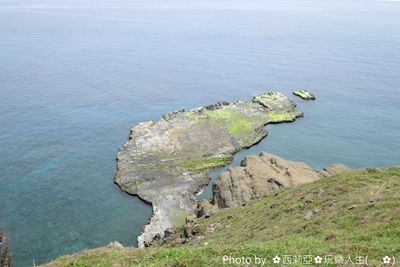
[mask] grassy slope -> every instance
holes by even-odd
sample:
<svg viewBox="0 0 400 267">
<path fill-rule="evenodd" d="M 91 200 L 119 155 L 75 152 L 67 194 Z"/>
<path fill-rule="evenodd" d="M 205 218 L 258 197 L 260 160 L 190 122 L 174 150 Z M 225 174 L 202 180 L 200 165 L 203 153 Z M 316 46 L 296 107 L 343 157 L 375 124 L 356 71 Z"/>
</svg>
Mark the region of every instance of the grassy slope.
<svg viewBox="0 0 400 267">
<path fill-rule="evenodd" d="M 368 255 L 370 266 L 375 266 L 373 259 L 379 260 L 385 255 L 400 255 L 400 167 L 385 169 L 371 169 L 346 173 L 312 183 L 283 190 L 272 196 L 255 201 L 246 206 L 223 210 L 208 219 L 198 219 L 200 234 L 211 224 L 221 224 L 214 233 L 208 235 L 196 246 L 183 245 L 178 247 L 161 247 L 146 249 L 136 249 L 132 248 L 120 249 L 103 248 L 84 251 L 68 256 L 62 256 L 48 266 L 217 266 L 222 265 L 222 256 L 231 254 L 236 257 L 257 255 L 268 258 L 268 266 L 272 266 L 271 259 L 274 255 L 338 255 Z M 304 214 L 312 210 L 317 211 L 310 220 L 304 219 Z M 324 191 L 319 197 L 317 193 L 321 189 Z"/>
</svg>

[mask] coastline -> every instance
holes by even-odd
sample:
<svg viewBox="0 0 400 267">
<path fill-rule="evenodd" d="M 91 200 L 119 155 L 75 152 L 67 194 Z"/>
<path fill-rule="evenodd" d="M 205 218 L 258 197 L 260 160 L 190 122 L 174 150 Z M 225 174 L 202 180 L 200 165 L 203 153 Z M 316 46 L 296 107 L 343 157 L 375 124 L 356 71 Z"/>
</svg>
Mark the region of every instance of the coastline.
<svg viewBox="0 0 400 267">
<path fill-rule="evenodd" d="M 166 114 L 157 121 L 149 121 L 140 123 L 132 128 L 128 142 L 119 148 L 117 155 L 117 172 L 114 180 L 124 192 L 137 196 L 147 203 L 151 203 L 153 210 L 153 215 L 143 229 L 142 233 L 138 238 L 138 247 L 144 247 L 149 246 L 154 238 L 161 238 L 165 235 L 165 231 L 176 226 L 183 225 L 187 216 L 193 212 L 197 204 L 196 195 L 211 181 L 206 170 L 223 166 L 231 162 L 234 154 L 242 149 L 253 146 L 267 136 L 267 132 L 264 126 L 270 123 L 291 122 L 304 115 L 296 110 L 296 104 L 280 92 L 268 92 L 257 96 L 247 103 L 239 101 L 230 103 L 222 102 L 209 106 L 187 110 L 182 110 Z"/>
<path fill-rule="evenodd" d="M 225 258 L 229 255 L 239 258 L 250 254 L 264 257 L 264 261 L 272 264 L 273 258 L 282 255 L 287 251 L 296 250 L 307 242 L 314 256 L 332 255 L 332 253 L 358 255 L 360 249 L 368 251 L 369 263 L 375 266 L 382 266 L 382 255 L 387 255 L 388 251 L 397 251 L 396 240 L 393 230 L 399 223 L 398 214 L 399 206 L 392 200 L 398 196 L 400 167 L 371 168 L 352 170 L 341 164 L 333 164 L 319 171 L 311 169 L 306 163 L 290 161 L 264 152 L 257 156 L 253 155 L 246 157 L 240 167 L 236 167 L 225 173 L 225 177 L 219 177 L 218 186 L 221 190 L 228 174 L 230 180 L 240 182 L 242 178 L 230 174 L 245 169 L 254 174 L 261 174 L 257 179 L 246 179 L 241 185 L 248 186 L 260 179 L 270 182 L 258 188 L 250 199 L 236 198 L 222 206 L 215 207 L 212 214 L 202 208 L 203 214 L 188 218 L 184 226 L 168 232 L 168 236 L 154 241 L 154 246 L 143 249 L 123 246 L 115 241 L 104 247 L 80 251 L 70 255 L 61 256 L 43 266 L 55 267 L 75 265 L 90 266 L 96 265 L 107 266 L 136 266 L 140 263 L 144 266 L 175 266 L 179 265 L 198 266 L 226 266 Z M 359 232 L 359 221 L 353 218 L 362 219 L 365 231 Z M 236 187 L 237 196 L 247 196 L 240 193 L 243 188 Z M 282 187 L 270 187 L 275 182 L 282 182 Z M 305 179 L 311 175 L 316 179 Z M 259 160 L 264 161 L 260 167 Z M 371 240 L 371 233 L 375 237 Z M 289 170 L 290 175 L 285 170 Z"/>
</svg>

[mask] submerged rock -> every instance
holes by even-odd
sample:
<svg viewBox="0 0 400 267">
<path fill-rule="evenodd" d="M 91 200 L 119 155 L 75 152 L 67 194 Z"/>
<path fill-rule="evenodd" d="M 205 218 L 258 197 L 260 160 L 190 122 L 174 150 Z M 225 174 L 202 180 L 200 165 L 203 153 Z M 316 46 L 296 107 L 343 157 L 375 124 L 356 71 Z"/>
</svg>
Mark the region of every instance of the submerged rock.
<svg viewBox="0 0 400 267">
<path fill-rule="evenodd" d="M 193 211 L 197 204 L 195 194 L 209 182 L 208 169 L 225 165 L 232 161 L 232 155 L 244 148 L 250 147 L 264 138 L 268 134 L 264 127 L 267 123 L 290 122 L 303 115 L 295 110 L 296 105 L 283 94 L 276 92 L 270 92 L 255 97 L 252 102 L 236 102 L 232 103 L 222 102 L 207 107 L 183 110 L 165 114 L 162 118 L 156 121 L 149 121 L 140 123 L 131 129 L 129 141 L 119 148 L 117 155 L 117 170 L 115 181 L 121 189 L 133 195 L 137 195 L 143 200 L 152 204 L 153 208 L 153 215 L 148 223 L 144 227 L 143 232 L 138 238 L 138 247 L 143 247 L 146 242 L 151 242 L 157 234 L 163 235 L 165 230 L 176 225 L 182 225 L 187 214 Z"/>
<path fill-rule="evenodd" d="M 300 97 L 305 100 L 315 100 L 316 98 L 313 94 L 306 90 L 300 90 L 298 91 L 294 91 L 293 94 Z"/>
</svg>

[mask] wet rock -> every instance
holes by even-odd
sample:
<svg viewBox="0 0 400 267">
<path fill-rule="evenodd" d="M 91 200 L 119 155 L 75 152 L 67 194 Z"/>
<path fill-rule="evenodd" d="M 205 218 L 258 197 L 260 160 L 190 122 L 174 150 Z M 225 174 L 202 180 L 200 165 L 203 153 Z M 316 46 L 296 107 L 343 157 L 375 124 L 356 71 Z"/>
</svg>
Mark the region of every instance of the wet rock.
<svg viewBox="0 0 400 267">
<path fill-rule="evenodd" d="M 283 94 L 276 92 L 269 92 L 256 97 L 250 102 L 222 102 L 203 108 L 198 108 L 167 113 L 159 120 L 140 123 L 131 129 L 129 141 L 119 148 L 117 155 L 117 172 L 114 180 L 122 190 L 130 194 L 139 196 L 142 200 L 152 204 L 153 214 L 148 224 L 144 226 L 142 234 L 138 238 L 138 247 L 143 247 L 145 242 L 151 242 L 156 234 L 164 235 L 164 230 L 173 227 L 178 218 L 194 210 L 197 204 L 195 194 L 211 180 L 206 171 L 211 168 L 223 166 L 231 162 L 234 154 L 243 148 L 250 147 L 264 138 L 267 134 L 264 126 L 269 123 L 293 121 L 304 114 L 295 110 L 296 105 Z"/>
<path fill-rule="evenodd" d="M 300 97 L 301 98 L 305 100 L 315 100 L 316 98 L 313 94 L 306 90 L 301 90 L 297 91 L 294 91 L 293 94 Z"/>
</svg>

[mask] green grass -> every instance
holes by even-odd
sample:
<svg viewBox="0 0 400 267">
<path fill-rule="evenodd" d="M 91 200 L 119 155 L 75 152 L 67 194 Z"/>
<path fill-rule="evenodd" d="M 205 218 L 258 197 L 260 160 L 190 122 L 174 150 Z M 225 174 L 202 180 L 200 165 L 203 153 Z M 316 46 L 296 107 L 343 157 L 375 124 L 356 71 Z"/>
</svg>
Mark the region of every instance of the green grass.
<svg viewBox="0 0 400 267">
<path fill-rule="evenodd" d="M 256 200 L 243 207 L 224 209 L 209 218 L 197 219 L 201 235 L 205 238 L 196 246 L 185 245 L 174 247 L 164 245 L 148 249 L 140 249 L 128 248 L 119 250 L 106 248 L 81 252 L 70 256 L 62 256 L 49 266 L 223 266 L 222 257 L 228 255 L 239 257 L 267 257 L 269 264 L 264 266 L 272 266 L 272 257 L 276 255 L 337 255 L 368 256 L 370 266 L 379 266 L 384 255 L 394 255 L 398 257 L 400 252 L 400 167 L 384 169 L 370 169 L 345 173 L 293 188 L 281 190 L 274 195 Z M 212 234 L 204 234 L 210 224 L 220 224 Z M 309 211 L 318 211 L 308 220 L 304 218 L 304 214 Z M 320 196 L 316 193 L 324 191 Z"/>
<path fill-rule="evenodd" d="M 183 161 L 182 162 L 178 164 L 178 166 L 189 170 L 192 171 L 199 171 L 218 167 L 223 166 L 231 162 L 233 158 L 232 156 L 217 156 L 208 158 L 200 159 L 190 159 Z"/>
<path fill-rule="evenodd" d="M 302 114 L 301 112 L 286 112 L 282 113 L 278 112 L 269 112 L 270 120 L 271 123 L 290 122 L 293 121 L 298 117 L 303 115 Z"/>
</svg>

